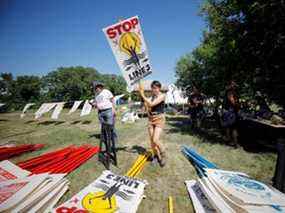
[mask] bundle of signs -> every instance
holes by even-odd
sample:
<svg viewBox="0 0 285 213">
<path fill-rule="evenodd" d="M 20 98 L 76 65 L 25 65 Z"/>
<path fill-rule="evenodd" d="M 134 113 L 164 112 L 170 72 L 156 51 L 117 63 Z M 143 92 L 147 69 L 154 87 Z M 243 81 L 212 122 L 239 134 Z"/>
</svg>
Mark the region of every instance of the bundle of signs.
<svg viewBox="0 0 285 213">
<path fill-rule="evenodd" d="M 53 174 L 64 173 L 68 174 L 74 170 L 85 162 L 97 153 L 99 152 L 99 146 L 84 145 L 76 147 L 72 145 L 62 149 L 44 154 L 34 158 L 18 163 L 18 166 L 35 174 L 39 174 L 48 172 Z"/>
<path fill-rule="evenodd" d="M 9 145 L 4 145 L 0 146 L 0 160 L 5 160 L 10 158 L 21 154 L 27 152 L 34 151 L 40 149 L 44 147 L 44 144 L 31 144 L 17 145 L 19 146 L 13 145 L 11 145 L 7 144 Z"/>
<path fill-rule="evenodd" d="M 228 213 L 237 212 L 285 212 L 285 195 L 272 187 L 266 185 L 249 177 L 247 174 L 239 172 L 221 170 L 214 164 L 195 152 L 193 149 L 186 147 L 182 147 L 182 152 L 190 161 L 196 169 L 199 176 L 199 180 L 190 180 L 185 182 L 194 207 L 196 212 L 224 212 Z"/>
<path fill-rule="evenodd" d="M 109 170 L 105 170 L 98 178 L 74 196 L 68 201 L 62 204 L 52 211 L 57 213 L 76 212 L 100 212 L 109 213 L 118 212 L 122 213 L 126 212 L 131 213 L 135 213 L 137 210 L 140 203 L 144 196 L 144 189 L 146 185 L 146 182 L 132 177 L 123 176 L 114 174 Z"/>
<path fill-rule="evenodd" d="M 65 193 L 68 189 L 69 181 L 63 177 L 67 174 L 50 174 L 46 173 L 40 174 L 32 174 L 28 171 L 24 170 L 17 166 L 7 160 L 0 162 L 0 212 L 10 212 L 14 213 L 19 212 L 50 212 L 56 204 Z"/>
<path fill-rule="evenodd" d="M 74 196 L 68 201 L 55 208 L 54 212 L 58 213 L 75 212 L 105 212 L 103 213 L 122 212 L 135 213 L 141 201 L 144 196 L 144 189 L 147 183 L 146 181 L 137 179 L 136 177 L 142 170 L 151 154 L 151 152 L 147 152 L 147 153 L 140 155 L 128 171 L 125 176 L 121 175 L 117 175 L 108 170 L 103 171 L 103 173 L 94 181 Z"/>
</svg>

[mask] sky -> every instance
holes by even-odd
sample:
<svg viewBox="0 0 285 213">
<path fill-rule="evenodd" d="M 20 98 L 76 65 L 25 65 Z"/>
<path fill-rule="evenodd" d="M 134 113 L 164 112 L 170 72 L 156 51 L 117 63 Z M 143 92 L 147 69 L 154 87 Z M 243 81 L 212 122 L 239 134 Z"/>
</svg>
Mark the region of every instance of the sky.
<svg viewBox="0 0 285 213">
<path fill-rule="evenodd" d="M 144 36 L 149 52 L 153 73 L 149 78 L 162 81 L 164 83 L 170 83 L 175 82 L 175 65 L 180 56 L 190 52 L 201 43 L 202 32 L 205 27 L 205 22 L 199 14 L 201 1 L 197 0 L 152 0 L 139 1 L 135 0 L 104 0 L 0 0 L 0 72 L 11 72 L 14 76 L 23 75 L 37 75 L 41 76 L 62 66 L 82 66 L 93 67 L 102 73 L 121 74 L 114 56 L 102 31 L 104 27 L 115 23 L 120 19 L 128 18 L 137 15 L 139 16 Z"/>
</svg>

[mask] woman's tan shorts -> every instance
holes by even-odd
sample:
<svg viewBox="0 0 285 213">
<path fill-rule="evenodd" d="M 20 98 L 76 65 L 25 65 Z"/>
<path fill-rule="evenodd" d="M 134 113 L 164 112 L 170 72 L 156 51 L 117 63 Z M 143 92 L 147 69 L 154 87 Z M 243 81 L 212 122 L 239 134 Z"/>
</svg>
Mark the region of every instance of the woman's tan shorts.
<svg viewBox="0 0 285 213">
<path fill-rule="evenodd" d="M 149 116 L 149 127 L 157 127 L 164 128 L 165 124 L 165 118 L 164 114 L 160 114 L 158 115 L 153 115 Z"/>
</svg>

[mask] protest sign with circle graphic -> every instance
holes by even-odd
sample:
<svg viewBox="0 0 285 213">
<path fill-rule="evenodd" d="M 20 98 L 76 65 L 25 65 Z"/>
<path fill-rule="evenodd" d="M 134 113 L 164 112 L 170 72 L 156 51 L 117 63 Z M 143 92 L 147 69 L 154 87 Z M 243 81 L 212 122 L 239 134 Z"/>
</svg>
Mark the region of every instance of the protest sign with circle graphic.
<svg viewBox="0 0 285 213">
<path fill-rule="evenodd" d="M 135 84 L 141 79 L 152 73 L 152 69 L 149 62 L 149 58 L 146 45 L 144 39 L 138 16 L 135 16 L 128 19 L 119 22 L 113 25 L 107 27 L 103 29 L 103 33 L 104 32 L 112 50 L 118 64 L 129 87 L 131 87 Z"/>
</svg>

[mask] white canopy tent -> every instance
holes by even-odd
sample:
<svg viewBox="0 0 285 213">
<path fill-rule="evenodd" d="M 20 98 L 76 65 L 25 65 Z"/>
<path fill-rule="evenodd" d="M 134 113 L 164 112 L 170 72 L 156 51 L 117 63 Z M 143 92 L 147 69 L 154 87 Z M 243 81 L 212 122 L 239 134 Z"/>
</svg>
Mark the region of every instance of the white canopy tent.
<svg viewBox="0 0 285 213">
<path fill-rule="evenodd" d="M 170 84 L 168 87 L 168 90 L 166 94 L 166 104 L 186 104 L 188 102 L 188 98 L 186 97 L 184 97 L 183 91 L 175 86 L 174 84 Z"/>
</svg>

